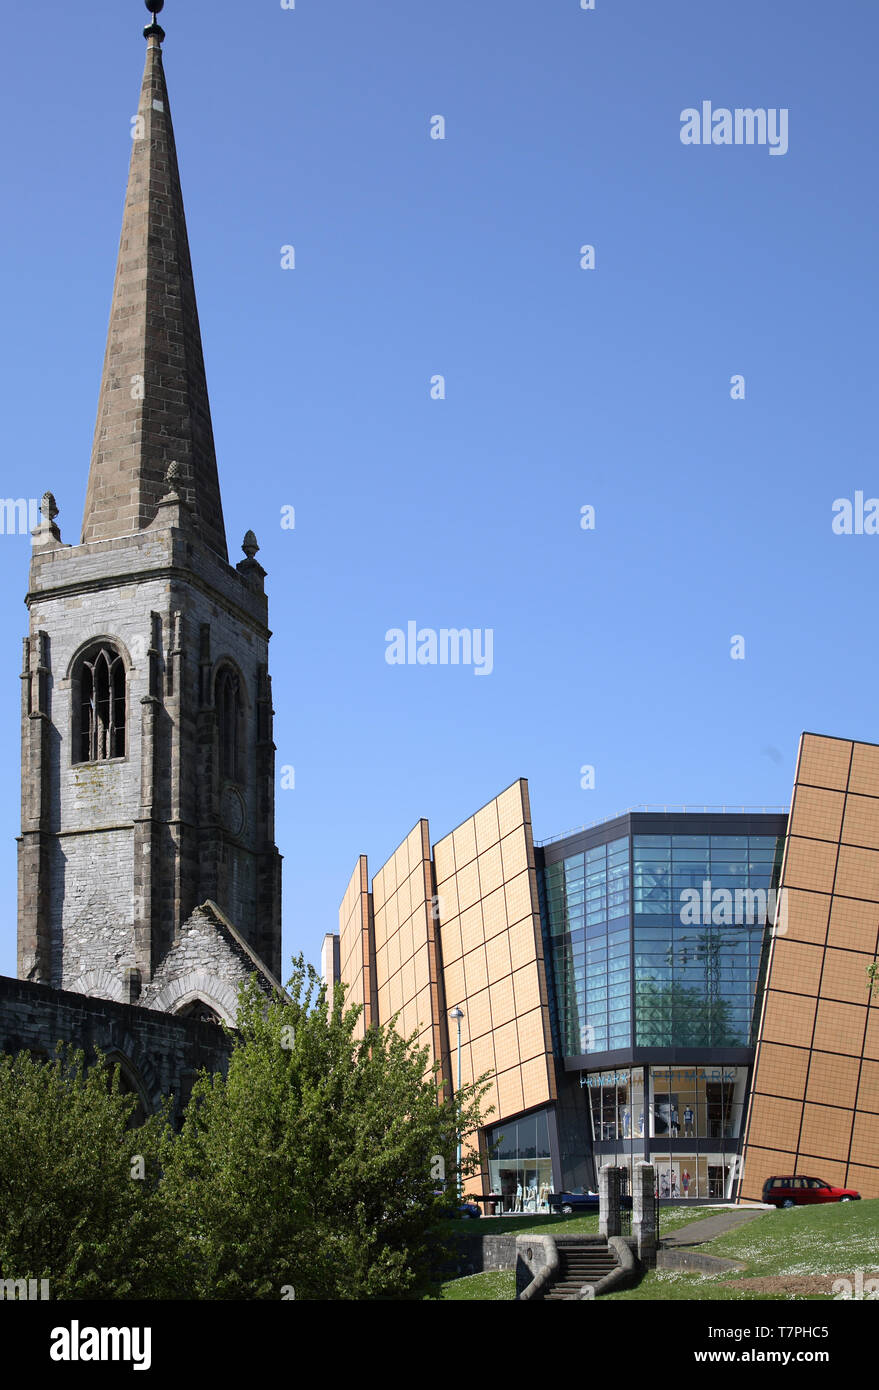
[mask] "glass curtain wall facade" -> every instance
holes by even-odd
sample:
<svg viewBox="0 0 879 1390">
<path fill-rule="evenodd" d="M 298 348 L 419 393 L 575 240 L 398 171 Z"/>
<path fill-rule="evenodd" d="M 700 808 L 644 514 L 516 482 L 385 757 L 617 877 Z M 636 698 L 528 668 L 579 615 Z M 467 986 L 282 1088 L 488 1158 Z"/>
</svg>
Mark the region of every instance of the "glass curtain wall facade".
<svg viewBox="0 0 879 1390">
<path fill-rule="evenodd" d="M 773 920 L 786 817 L 771 815 L 632 815 L 607 826 L 605 843 L 588 844 L 602 835 L 602 827 L 547 847 L 538 874 L 557 1052 L 568 1077 L 579 1075 L 584 1154 L 595 1169 L 612 1161 L 631 1174 L 633 1163 L 646 1158 L 655 1164 L 658 1197 L 720 1199 L 731 1197 L 738 1173 L 743 1121 L 768 932 L 767 919 Z"/>
<path fill-rule="evenodd" d="M 567 1056 L 608 1052 L 627 1047 L 747 1047 L 750 1042 L 767 915 L 781 843 L 776 835 L 633 835 L 630 893 L 630 841 L 628 835 L 546 865 L 542 875 L 543 902 L 561 1050 Z"/>
<path fill-rule="evenodd" d="M 630 851 L 628 835 L 546 866 L 542 884 L 561 1048 L 565 1055 L 608 1051 L 630 1045 L 632 1029 L 632 989 L 629 921 L 630 909 Z"/>
<path fill-rule="evenodd" d="M 635 1047 L 742 1047 L 750 1044 L 769 899 L 778 850 L 776 836 L 638 835 L 633 836 L 633 886 L 635 965 Z"/>
</svg>

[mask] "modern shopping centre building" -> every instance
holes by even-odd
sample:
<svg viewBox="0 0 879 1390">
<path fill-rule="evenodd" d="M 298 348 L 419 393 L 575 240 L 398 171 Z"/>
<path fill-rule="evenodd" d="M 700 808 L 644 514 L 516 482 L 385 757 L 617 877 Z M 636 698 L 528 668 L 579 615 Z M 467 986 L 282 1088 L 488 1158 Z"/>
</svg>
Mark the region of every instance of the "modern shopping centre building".
<svg viewBox="0 0 879 1390">
<path fill-rule="evenodd" d="M 564 837 L 534 843 L 527 782 L 518 781 L 431 847 L 428 822 L 422 819 L 370 881 L 366 856 L 360 856 L 341 905 L 339 933 L 324 940 L 324 976 L 346 983 L 348 1001 L 363 1004 L 360 1028 L 393 1019 L 404 1034 L 416 1034 L 449 1087 L 457 1076 L 459 1023 L 462 1082 L 490 1075 L 488 1124 L 477 1136 L 481 1161 L 473 1192 L 502 1192 L 505 1210 L 542 1208 L 548 1192 L 595 1187 L 600 1165 L 653 1162 L 660 1196 L 759 1199 L 765 1177 L 800 1173 L 879 1197 L 879 988 L 870 988 L 879 945 L 879 746 L 806 733 L 801 740 L 790 811 L 636 810 Z"/>
</svg>

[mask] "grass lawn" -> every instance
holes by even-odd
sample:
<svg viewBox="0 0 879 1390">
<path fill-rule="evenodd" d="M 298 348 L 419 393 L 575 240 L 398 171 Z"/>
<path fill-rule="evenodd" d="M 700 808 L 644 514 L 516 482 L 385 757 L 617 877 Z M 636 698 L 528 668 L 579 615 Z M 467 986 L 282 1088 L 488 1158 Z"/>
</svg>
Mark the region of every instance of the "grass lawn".
<svg viewBox="0 0 879 1390">
<path fill-rule="evenodd" d="M 739 1260 L 746 1266 L 745 1270 L 708 1275 L 662 1269 L 649 1273 L 637 1287 L 607 1297 L 618 1300 L 658 1299 L 662 1300 L 775 1301 L 833 1301 L 832 1276 L 847 1278 L 854 1286 L 856 1270 L 863 1270 L 865 1279 L 879 1272 L 879 1200 L 773 1210 L 752 1222 L 698 1247 L 701 1253 Z"/>
<path fill-rule="evenodd" d="M 828 1276 L 848 1278 L 854 1284 L 857 1270 L 864 1270 L 864 1277 L 879 1276 L 879 1200 L 770 1211 L 746 1225 L 699 1246 L 699 1252 L 742 1261 L 746 1269 L 706 1275 L 688 1271 L 658 1270 L 649 1272 L 637 1287 L 605 1296 L 611 1300 L 712 1301 L 825 1301 L 834 1297 Z M 515 1291 L 513 1273 L 490 1273 L 451 1282 L 444 1287 L 443 1298 L 512 1299 Z M 571 1233 L 597 1230 L 597 1215 L 582 1217 L 553 1217 L 535 1222 L 533 1218 L 511 1218 L 516 1225 L 507 1226 L 508 1219 L 479 1223 L 480 1234 L 501 1233 L 503 1228 L 530 1232 L 550 1229 Z M 662 1212 L 664 1231 L 713 1215 L 708 1209 L 665 1208 Z"/>
<path fill-rule="evenodd" d="M 711 1254 L 740 1260 L 748 1264 L 748 1275 L 820 1275 L 834 1273 L 845 1275 L 859 1268 L 868 1271 L 879 1271 L 879 1199 L 775 1210 L 736 1231 L 718 1237 L 700 1249 Z"/>
<path fill-rule="evenodd" d="M 441 1300 L 471 1300 L 482 1301 L 513 1300 L 515 1295 L 515 1275 L 513 1271 L 489 1271 L 453 1280 L 443 1285 Z"/>
<path fill-rule="evenodd" d="M 655 1271 L 648 1274 L 636 1288 L 604 1296 L 614 1300 L 682 1300 L 763 1301 L 768 1297 L 748 1290 L 737 1291 L 696 1274 L 665 1271 Z M 515 1274 L 511 1271 L 491 1271 L 454 1280 L 443 1285 L 441 1300 L 465 1300 L 482 1301 L 513 1300 L 515 1296 Z M 769 1300 L 785 1300 L 784 1294 L 768 1295 Z"/>
<path fill-rule="evenodd" d="M 728 1283 L 721 1283 L 716 1276 L 705 1276 L 691 1272 L 664 1270 L 655 1270 L 648 1273 L 636 1287 L 606 1295 L 600 1300 L 628 1301 L 789 1301 L 790 1295 L 779 1292 L 773 1293 L 759 1292 L 746 1288 L 736 1289 Z M 799 1295 L 796 1297 L 821 1298 L 821 1295 Z M 725 1274 L 722 1279 L 727 1280 L 731 1276 Z"/>
</svg>

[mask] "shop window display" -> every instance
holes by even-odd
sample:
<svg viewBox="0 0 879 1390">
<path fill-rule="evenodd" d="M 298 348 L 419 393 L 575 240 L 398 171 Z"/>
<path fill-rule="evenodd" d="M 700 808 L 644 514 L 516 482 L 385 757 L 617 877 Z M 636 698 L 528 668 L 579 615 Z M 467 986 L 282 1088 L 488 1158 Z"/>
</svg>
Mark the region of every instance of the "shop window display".
<svg viewBox="0 0 879 1390">
<path fill-rule="evenodd" d="M 590 1073 L 586 1080 L 590 1110 L 593 1140 L 603 1142 L 643 1138 L 645 1131 L 643 1068 L 628 1068 L 612 1072 Z"/>
<path fill-rule="evenodd" d="M 527 1212 L 540 1213 L 549 1211 L 548 1197 L 553 1189 L 552 1171 L 546 1110 L 493 1126 L 488 1132 L 488 1162 L 491 1191 L 502 1195 L 501 1211 L 505 1213 Z"/>
<path fill-rule="evenodd" d="M 656 1195 L 662 1199 L 691 1198 L 724 1200 L 730 1198 L 737 1170 L 739 1140 L 746 1099 L 747 1068 L 709 1065 L 688 1067 L 656 1066 L 646 1068 L 637 1067 L 587 1074 L 583 1078 L 597 1168 L 611 1161 L 628 1170 L 644 1151 L 656 1168 Z M 687 1140 L 694 1142 L 691 1150 L 687 1150 Z"/>
<path fill-rule="evenodd" d="M 656 1168 L 656 1195 L 660 1198 L 694 1198 L 724 1200 L 731 1196 L 737 1169 L 738 1144 L 746 1099 L 747 1067 L 694 1066 L 650 1068 L 651 1104 L 651 1156 Z M 691 1153 L 680 1152 L 686 1139 L 703 1141 Z M 662 1153 L 663 1138 L 674 1141 L 674 1149 Z M 704 1141 L 716 1141 L 718 1151 L 713 1151 L 714 1145 Z"/>
</svg>

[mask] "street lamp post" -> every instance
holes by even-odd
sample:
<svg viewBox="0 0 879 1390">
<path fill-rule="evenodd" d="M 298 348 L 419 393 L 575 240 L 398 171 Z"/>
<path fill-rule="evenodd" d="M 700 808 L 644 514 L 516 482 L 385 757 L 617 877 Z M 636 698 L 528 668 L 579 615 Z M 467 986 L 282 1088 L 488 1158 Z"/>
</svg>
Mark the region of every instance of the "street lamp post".
<svg viewBox="0 0 879 1390">
<path fill-rule="evenodd" d="M 457 1072 L 456 1101 L 461 1088 L 461 1021 L 465 1016 L 460 1007 L 456 1006 L 451 1012 L 450 1016 L 457 1022 Z M 461 1175 L 462 1151 L 461 1133 L 459 1127 L 456 1155 L 457 1187 L 459 1200 L 463 1197 L 463 1191 Z"/>
</svg>

